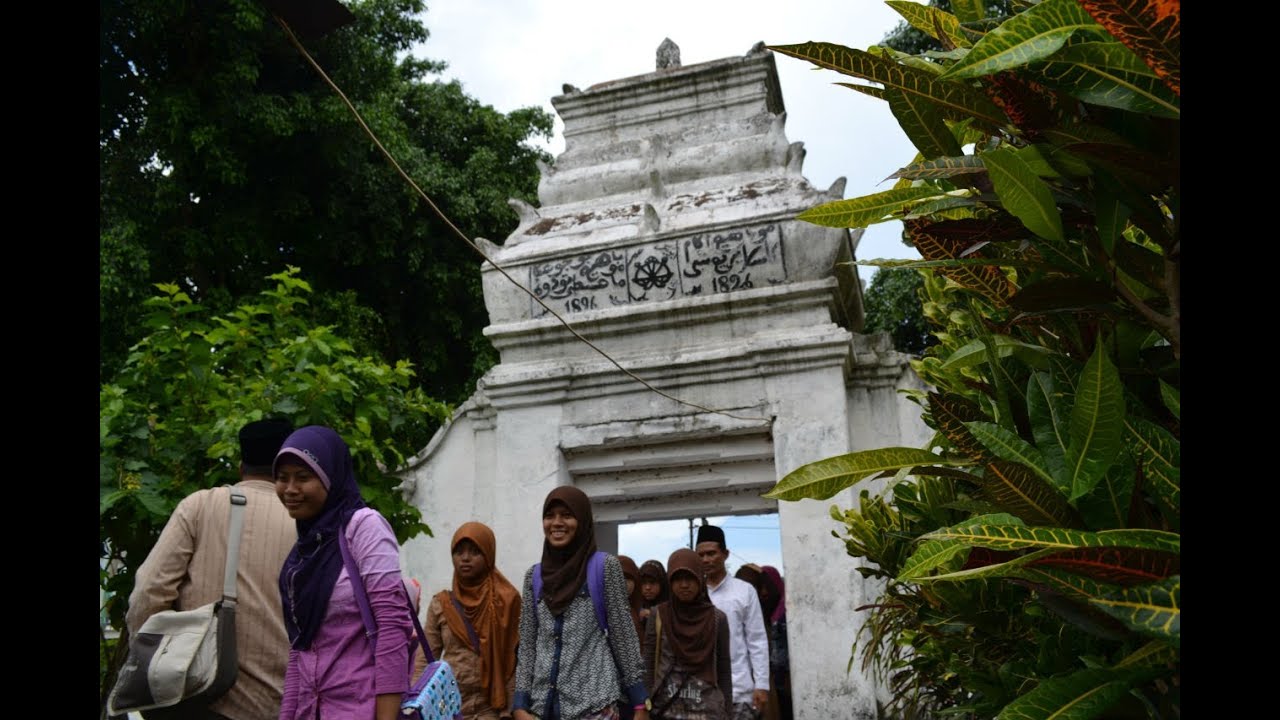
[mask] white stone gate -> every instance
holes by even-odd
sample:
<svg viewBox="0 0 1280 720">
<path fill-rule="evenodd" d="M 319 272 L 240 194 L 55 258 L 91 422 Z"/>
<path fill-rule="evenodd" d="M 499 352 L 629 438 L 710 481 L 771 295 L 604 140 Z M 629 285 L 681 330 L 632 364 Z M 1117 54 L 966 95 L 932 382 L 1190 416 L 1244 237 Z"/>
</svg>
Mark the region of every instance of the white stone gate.
<svg viewBox="0 0 1280 720">
<path fill-rule="evenodd" d="M 565 123 L 566 148 L 539 183 L 540 210 L 516 203 L 522 222 L 501 247 L 485 242 L 487 254 L 626 368 L 672 396 L 734 416 L 688 407 L 648 390 L 592 350 L 488 263 L 482 269 L 490 325 L 485 331 L 502 360 L 483 377 L 476 392 L 410 465 L 405 485 L 436 537 L 410 541 L 403 550 L 404 567 L 433 591 L 451 582 L 448 540 L 461 522 L 478 519 L 496 530 L 500 568 L 515 584 L 541 555 L 541 501 L 554 486 L 574 483 L 592 497 L 603 548 L 615 549 L 617 524 L 655 519 L 778 511 L 781 532 L 796 717 L 805 720 L 875 717 L 875 684 L 857 670 L 844 671 L 862 619 L 854 609 L 874 598 L 831 531 L 830 504 L 854 505 L 853 490 L 829 500 L 776 503 L 758 496 L 791 470 L 827 456 L 888 445 L 921 445 L 928 435 L 915 407 L 894 391 L 919 382 L 884 336 L 862 337 L 861 291 L 851 261 L 859 234 L 792 220 L 801 211 L 843 195 L 843 178 L 824 193 L 802 177 L 803 147 L 785 139 L 783 102 L 772 54 L 759 45 L 746 55 L 683 67 L 677 65 L 558 96 L 551 101 Z"/>
</svg>

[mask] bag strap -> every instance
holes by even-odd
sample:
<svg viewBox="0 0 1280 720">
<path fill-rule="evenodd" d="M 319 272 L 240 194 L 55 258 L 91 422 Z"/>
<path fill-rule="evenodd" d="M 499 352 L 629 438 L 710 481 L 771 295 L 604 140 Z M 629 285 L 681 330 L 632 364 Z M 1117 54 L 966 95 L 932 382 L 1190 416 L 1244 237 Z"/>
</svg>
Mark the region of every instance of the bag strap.
<svg viewBox="0 0 1280 720">
<path fill-rule="evenodd" d="M 655 608 L 653 615 L 655 622 L 655 628 L 656 637 L 655 644 L 654 677 L 656 682 L 661 659 L 662 639 L 662 627 L 660 614 Z"/>
<path fill-rule="evenodd" d="M 604 568 L 607 555 L 604 551 L 597 551 L 588 559 L 587 576 L 588 594 L 592 601 L 598 624 L 602 632 L 607 636 L 609 631 L 609 626 L 604 589 Z M 542 590 L 541 563 L 537 563 L 533 567 L 531 579 L 535 607 L 541 598 Z"/>
<path fill-rule="evenodd" d="M 338 530 L 339 547 L 353 590 L 353 594 L 361 613 L 363 623 L 366 629 L 366 635 L 372 644 L 376 645 L 377 631 L 363 579 L 348 547 L 345 527 Z M 416 640 L 423 648 L 428 664 L 436 662 L 416 612 L 414 612 L 411 598 L 401 582 L 401 586 L 408 604 L 416 635 Z M 412 671 L 414 640 L 411 638 L 409 657 L 410 668 Z"/>
<path fill-rule="evenodd" d="M 604 588 L 604 570 L 606 553 L 602 551 L 595 551 L 588 562 L 587 575 L 588 593 L 591 597 L 598 623 L 603 633 L 607 636 L 609 632 L 609 624 L 606 605 L 606 598 Z"/>
<path fill-rule="evenodd" d="M 477 633 L 468 617 L 464 608 L 451 591 L 448 591 L 449 597 L 454 607 L 463 620 L 471 642 L 477 654 L 481 654 L 480 643 Z"/>
<path fill-rule="evenodd" d="M 237 577 L 238 563 L 244 517 L 244 511 L 247 504 L 247 497 L 242 491 L 232 487 L 230 491 L 230 518 L 228 528 L 227 549 L 224 576 L 223 606 L 235 607 L 237 600 Z"/>
</svg>

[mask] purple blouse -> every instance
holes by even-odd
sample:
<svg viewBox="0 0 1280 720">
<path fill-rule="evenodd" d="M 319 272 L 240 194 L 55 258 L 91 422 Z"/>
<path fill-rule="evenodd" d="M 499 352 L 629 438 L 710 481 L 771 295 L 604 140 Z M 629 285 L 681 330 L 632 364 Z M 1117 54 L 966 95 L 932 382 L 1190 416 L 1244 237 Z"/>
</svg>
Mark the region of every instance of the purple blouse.
<svg viewBox="0 0 1280 720">
<path fill-rule="evenodd" d="M 362 508 L 353 515 L 346 529 L 349 548 L 364 581 L 370 605 L 378 631 L 376 648 L 371 647 L 352 588 L 351 580 L 344 566 L 339 574 L 331 596 L 323 625 L 318 629 L 308 650 L 290 650 L 279 720 L 309 720 L 318 716 L 326 720 L 373 720 L 376 695 L 405 692 L 409 689 L 408 640 L 413 631 L 399 567 L 399 547 L 389 522 L 372 508 Z"/>
</svg>

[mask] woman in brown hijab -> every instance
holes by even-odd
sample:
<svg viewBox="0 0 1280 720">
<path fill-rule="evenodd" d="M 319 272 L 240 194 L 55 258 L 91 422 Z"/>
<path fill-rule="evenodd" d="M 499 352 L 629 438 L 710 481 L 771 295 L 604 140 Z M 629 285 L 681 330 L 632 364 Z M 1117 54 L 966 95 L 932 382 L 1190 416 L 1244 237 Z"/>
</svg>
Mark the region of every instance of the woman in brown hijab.
<svg viewBox="0 0 1280 720">
<path fill-rule="evenodd" d="M 514 720 L 619 720 L 625 707 L 636 720 L 649 720 L 640 649 L 630 610 L 622 566 L 616 556 L 597 552 L 590 499 L 580 490 L 571 486 L 560 486 L 548 493 L 542 509 L 543 548 L 541 562 L 528 570 L 521 587 L 522 608 L 513 707 Z M 602 569 L 598 584 L 589 581 L 593 557 Z M 599 601 L 607 619 L 602 623 L 595 611 Z M 534 575 L 539 579 L 539 593 L 534 592 Z"/>
<path fill-rule="evenodd" d="M 521 602 L 518 592 L 496 567 L 496 539 L 491 529 L 480 522 L 466 522 L 454 533 L 451 550 L 454 569 L 452 589 L 439 592 L 432 599 L 428 609 L 425 630 L 434 655 L 449 662 L 457 678 L 463 701 L 462 715 L 470 720 L 498 720 L 509 717 L 513 691 Z"/>
<path fill-rule="evenodd" d="M 640 613 L 643 603 L 643 597 L 641 589 L 641 579 L 639 568 L 633 559 L 624 555 L 619 555 L 618 558 L 622 567 L 627 589 L 632 618 L 637 632 L 637 637 L 640 637 L 643 631 L 643 626 Z"/>
<path fill-rule="evenodd" d="M 644 562 L 640 567 L 642 602 L 641 609 L 639 613 L 642 622 L 649 616 L 651 609 L 664 602 L 669 601 L 669 590 L 666 570 L 661 562 L 655 559 L 651 559 Z"/>
<path fill-rule="evenodd" d="M 643 645 L 647 686 L 651 688 L 652 706 L 651 717 L 655 720 L 727 720 L 730 716 L 732 689 L 729 628 L 726 616 L 712 604 L 708 596 L 700 558 L 693 550 L 683 548 L 672 553 L 667 565 L 671 599 L 659 605 L 646 622 Z"/>
</svg>

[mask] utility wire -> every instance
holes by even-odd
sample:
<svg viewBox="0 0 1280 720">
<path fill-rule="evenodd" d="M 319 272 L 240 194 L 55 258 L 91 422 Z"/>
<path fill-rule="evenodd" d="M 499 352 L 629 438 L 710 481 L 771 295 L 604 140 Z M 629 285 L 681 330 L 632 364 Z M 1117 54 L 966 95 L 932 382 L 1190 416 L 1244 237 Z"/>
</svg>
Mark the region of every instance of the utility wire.
<svg viewBox="0 0 1280 720">
<path fill-rule="evenodd" d="M 558 313 L 534 293 L 510 275 L 505 268 L 492 259 L 471 239 L 456 226 L 404 170 L 365 122 L 361 115 L 345 94 L 320 66 L 298 40 L 288 24 L 277 14 L 273 13 L 273 17 L 285 32 L 290 42 L 343 101 L 361 126 L 389 162 L 448 227 L 508 280 L 527 294 L 560 322 L 574 337 L 594 350 L 619 370 L 648 389 L 677 403 L 700 410 L 741 420 L 770 422 L 770 418 L 737 415 L 723 410 L 717 410 L 675 397 L 659 389 L 623 366 L 603 350 L 583 336 Z"/>
</svg>

